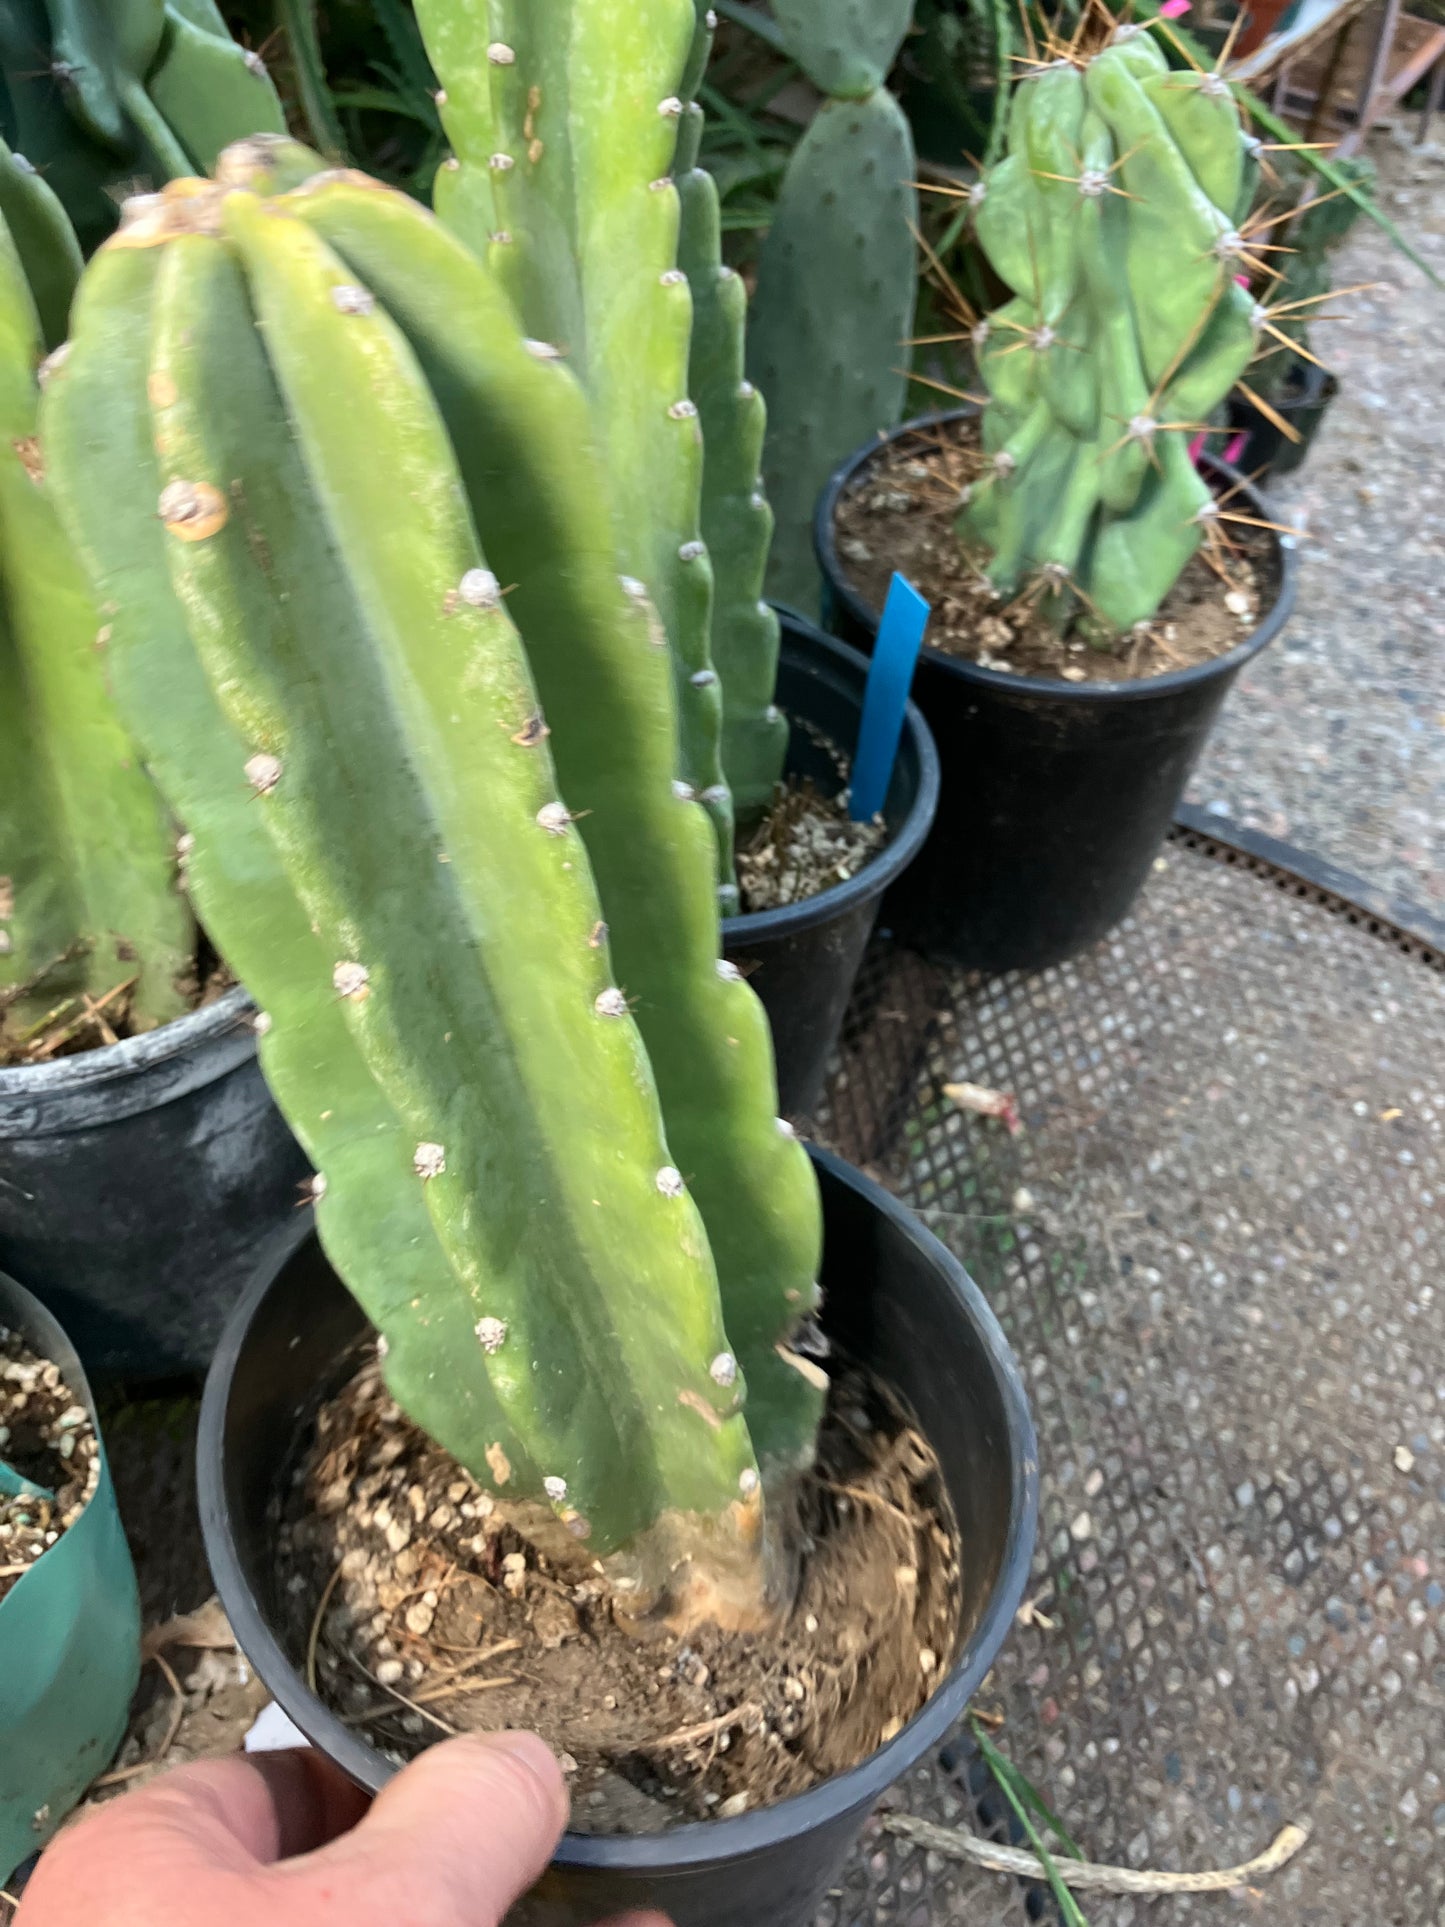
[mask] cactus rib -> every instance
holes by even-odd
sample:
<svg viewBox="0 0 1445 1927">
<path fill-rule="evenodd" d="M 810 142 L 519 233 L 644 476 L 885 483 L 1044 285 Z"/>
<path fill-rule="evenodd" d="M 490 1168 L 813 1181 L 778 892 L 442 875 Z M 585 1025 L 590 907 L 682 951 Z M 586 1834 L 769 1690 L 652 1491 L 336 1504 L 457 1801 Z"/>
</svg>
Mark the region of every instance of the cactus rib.
<svg viewBox="0 0 1445 1927">
<path fill-rule="evenodd" d="M 746 291 L 740 276 L 722 262 L 718 190 L 698 158 L 704 115 L 692 96 L 705 66 L 711 37 L 705 0 L 698 0 L 699 18 L 674 168 L 680 203 L 679 266 L 687 276 L 694 306 L 688 388 L 698 408 L 705 452 L 700 532 L 713 562 L 714 594 L 711 627 L 711 659 L 722 693 L 722 766 L 740 825 L 758 818 L 773 800 L 787 748 L 789 724 L 773 702 L 781 637 L 777 615 L 762 598 L 774 523 L 760 476 L 767 412 L 761 393 L 745 376 Z"/>
<path fill-rule="evenodd" d="M 173 832 L 162 807 L 111 707 L 104 680 L 106 630 L 54 511 L 37 433 L 37 367 L 42 350 L 37 308 L 6 222 L 0 217 L 0 686 L 0 1023 L 19 1032 L 78 992 L 101 997 L 129 979 L 132 1022 L 141 1030 L 184 1012 L 183 980 L 195 963 L 195 928 L 177 885 Z M 71 254 L 50 236 L 60 258 L 49 287 L 55 297 Z M 27 257 L 52 226 L 48 218 L 28 237 Z M 0 214 L 13 203 L 15 176 L 0 189 Z M 16 167 L 8 151 L 0 153 L 0 178 Z M 21 174 L 17 184 L 28 193 L 36 184 Z"/>
</svg>

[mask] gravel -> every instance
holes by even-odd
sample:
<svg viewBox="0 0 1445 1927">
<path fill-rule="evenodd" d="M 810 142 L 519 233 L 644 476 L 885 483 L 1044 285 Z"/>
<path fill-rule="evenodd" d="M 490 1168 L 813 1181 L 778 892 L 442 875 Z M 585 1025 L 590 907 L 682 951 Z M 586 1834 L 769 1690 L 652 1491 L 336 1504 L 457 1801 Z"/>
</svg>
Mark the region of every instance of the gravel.
<svg viewBox="0 0 1445 1927">
<path fill-rule="evenodd" d="M 1283 637 L 1258 660 L 1234 692 L 1189 792 L 1189 800 L 1221 819 L 1285 840 L 1368 880 L 1373 898 L 1392 900 L 1417 928 L 1445 930 L 1445 364 L 1441 351 L 1445 298 L 1372 224 L 1362 219 L 1337 258 L 1336 285 L 1379 284 L 1329 306 L 1349 319 L 1320 327 L 1316 337 L 1342 386 L 1307 464 L 1274 493 L 1283 520 L 1308 528 L 1298 609 Z M 1425 260 L 1445 279 L 1445 144 L 1416 145 L 1415 116 L 1372 137 L 1381 203 Z"/>
</svg>

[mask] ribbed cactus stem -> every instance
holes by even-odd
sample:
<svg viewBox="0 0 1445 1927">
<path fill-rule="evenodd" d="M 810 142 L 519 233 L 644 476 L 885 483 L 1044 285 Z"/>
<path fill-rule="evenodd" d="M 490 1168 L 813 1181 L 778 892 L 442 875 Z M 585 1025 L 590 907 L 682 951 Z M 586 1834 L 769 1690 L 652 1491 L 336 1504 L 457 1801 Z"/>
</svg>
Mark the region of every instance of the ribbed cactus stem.
<svg viewBox="0 0 1445 1927">
<path fill-rule="evenodd" d="M 587 448 L 587 406 L 562 363 L 536 354 L 483 266 L 400 195 L 324 175 L 278 202 L 239 190 L 170 196 L 105 248 L 86 278 L 70 361 L 45 398 L 62 500 L 115 616 L 119 695 L 195 839 L 191 884 L 210 931 L 267 1013 L 263 1066 L 325 1179 L 318 1224 L 338 1266 L 387 1339 L 387 1382 L 415 1418 L 493 1490 L 546 1503 L 646 1602 L 665 1597 L 680 1620 L 715 1613 L 756 1624 L 766 1606 L 763 1497 L 738 1374 L 715 1369 L 734 1354 L 688 1164 L 664 1128 L 647 1053 L 593 881 L 599 852 L 633 834 L 677 880 L 674 913 L 708 927 L 713 847 L 702 813 L 673 795 L 671 682 L 647 617 L 614 567 L 605 480 Z M 582 804 L 590 731 L 570 728 L 564 677 L 551 704 L 540 665 L 566 648 L 581 690 L 607 693 L 620 737 Z M 384 254 L 392 281 L 362 271 L 370 247 Z M 566 729 L 576 780 L 553 762 Z M 607 820 L 585 840 L 581 808 Z M 449 306 L 451 337 L 431 331 Z"/>
<path fill-rule="evenodd" d="M 1008 156 L 986 175 L 976 217 L 979 243 L 1015 297 L 991 317 L 978 362 L 990 399 L 983 418 L 983 441 L 991 464 L 959 522 L 964 539 L 985 549 L 988 577 L 1001 595 L 1040 580 L 1046 606 L 1062 620 L 1080 612 L 1096 631 L 1113 635 L 1151 618 L 1202 539 L 1212 497 L 1188 456 L 1188 444 L 1255 353 L 1254 300 L 1235 278 L 1250 251 L 1234 225 L 1245 194 L 1248 157 L 1233 95 L 1214 75 L 1170 70 L 1149 34 L 1133 32 L 1077 64 L 1059 63 L 1019 83 L 1011 112 Z"/>
<path fill-rule="evenodd" d="M 438 105 L 454 152 L 436 178 L 436 211 L 489 263 L 515 302 L 530 337 L 557 350 L 588 390 L 597 442 L 611 477 L 615 544 L 622 569 L 646 584 L 672 647 L 681 734 L 680 777 L 697 792 L 715 826 L 723 885 L 732 887 L 732 812 L 721 761 L 722 692 L 709 672 L 712 569 L 700 529 L 703 445 L 687 375 L 692 318 L 689 287 L 677 264 L 679 204 L 672 173 L 694 24 L 692 0 L 590 0 L 586 6 L 538 7 L 525 0 L 494 0 L 483 10 L 462 0 L 421 0 L 416 14 L 443 91 Z"/>
<path fill-rule="evenodd" d="M 645 1041 L 660 1094 L 668 1141 L 702 1212 L 718 1272 L 727 1329 L 748 1377 L 748 1423 L 769 1480 L 808 1464 L 822 1406 L 816 1378 L 791 1348 L 792 1336 L 813 1308 L 822 1234 L 816 1188 L 806 1153 L 779 1122 L 771 1043 L 764 1012 L 738 972 L 718 963 L 719 925 L 707 825 L 689 789 L 675 781 L 675 723 L 670 669 L 652 608 L 637 587 L 620 599 L 609 550 L 606 491 L 584 454 L 588 421 L 582 396 L 545 358 L 520 367 L 492 344 L 510 342 L 507 314 L 496 285 L 446 231 L 417 219 L 408 202 L 349 177 L 320 178 L 293 204 L 382 303 L 410 342 L 446 421 L 482 541 L 525 643 L 559 780 L 591 859 L 610 938 L 620 1004 L 629 1004 Z"/>
<path fill-rule="evenodd" d="M 195 966 L 195 927 L 177 884 L 174 831 L 113 710 L 104 680 L 108 632 L 53 509 L 37 427 L 37 371 L 43 352 L 39 304 L 32 289 L 42 290 L 50 320 L 64 322 L 65 290 L 78 259 L 73 236 L 47 188 L 0 147 L 0 1035 L 21 1037 L 79 993 L 101 998 L 130 984 L 125 1004 L 137 1029 L 180 1015 L 186 1006 L 183 980 Z"/>
<path fill-rule="evenodd" d="M 688 387 L 698 407 L 705 450 L 701 528 L 714 567 L 711 656 L 722 694 L 722 762 L 739 824 L 757 819 L 772 800 L 787 748 L 788 724 L 774 702 L 780 635 L 777 616 L 762 596 L 774 522 L 760 476 L 767 412 L 761 393 L 745 376 L 746 291 L 740 275 L 722 262 L 719 201 L 716 183 L 698 159 L 704 116 L 694 97 L 705 67 L 712 36 L 712 15 L 700 0 L 692 59 L 684 83 L 684 107 L 674 171 L 680 200 L 679 266 L 687 276 L 694 306 Z"/>
</svg>

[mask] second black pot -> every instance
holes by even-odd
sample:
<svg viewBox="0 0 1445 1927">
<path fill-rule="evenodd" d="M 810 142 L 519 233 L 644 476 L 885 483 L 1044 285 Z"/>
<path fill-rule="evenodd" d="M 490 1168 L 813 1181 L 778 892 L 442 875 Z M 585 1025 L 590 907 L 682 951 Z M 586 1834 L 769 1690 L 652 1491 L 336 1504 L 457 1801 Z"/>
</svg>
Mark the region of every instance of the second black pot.
<svg viewBox="0 0 1445 1927">
<path fill-rule="evenodd" d="M 1324 417 L 1339 391 L 1338 379 L 1320 365 L 1295 357 L 1277 394 L 1271 397 L 1271 407 L 1300 437 L 1294 442 L 1248 398 L 1237 393 L 1230 398 L 1229 415 L 1231 433 L 1246 435 L 1244 447 L 1234 457 L 1235 465 L 1257 483 L 1267 481 L 1295 471 L 1305 462 Z"/>
<path fill-rule="evenodd" d="M 792 1119 L 807 1119 L 817 1102 L 861 961 L 883 897 L 922 849 L 939 802 L 939 765 L 932 738 L 917 708 L 910 703 L 883 815 L 890 835 L 887 844 L 856 876 L 796 905 L 727 918 L 723 928 L 724 955 L 743 971 L 765 1007 L 772 1026 L 781 1114 Z M 851 759 L 857 741 L 868 671 L 867 660 L 791 612 L 780 610 L 783 637 L 775 700 L 791 722 L 786 774 L 814 780 L 822 794 L 833 795 L 840 785 L 833 749 Z"/>
<path fill-rule="evenodd" d="M 1077 684 L 998 671 L 925 647 L 913 690 L 938 746 L 942 783 L 938 815 L 923 853 L 886 902 L 885 916 L 901 939 L 965 967 L 991 971 L 1043 967 L 1074 955 L 1102 937 L 1130 912 L 1222 704 L 1239 671 L 1279 633 L 1294 606 L 1296 565 L 1292 539 L 1274 537 L 1276 568 L 1273 601 L 1256 630 L 1227 655 L 1191 668 L 1141 681 Z M 862 448 L 834 474 L 818 503 L 814 536 L 823 576 L 827 620 L 847 641 L 871 650 L 879 617 L 848 580 L 837 555 L 833 520 L 839 500 L 886 441 Z M 1235 471 L 1206 457 L 1208 478 L 1231 488 L 1250 513 L 1268 519 L 1264 504 Z M 962 409 L 903 426 L 887 442 L 966 417 Z"/>
<path fill-rule="evenodd" d="M 267 1240 L 292 1232 L 298 1193 L 311 1168 L 265 1088 L 257 1060 L 253 1005 L 243 990 L 233 989 L 215 1003 L 141 1036 L 45 1064 L 0 1069 L 0 1265 L 42 1300 L 66 1327 L 89 1374 L 143 1382 L 202 1372 L 209 1363 L 222 1325 Z"/>
<path fill-rule="evenodd" d="M 803 1795 L 753 1813 L 640 1837 L 565 1835 L 541 1884 L 508 1916 L 507 1927 L 585 1927 L 632 1909 L 659 1908 L 679 1927 L 801 1927 L 810 1920 L 879 1795 L 937 1744 L 960 1718 L 1006 1638 L 1028 1579 L 1037 1517 L 1037 1448 L 1019 1369 L 990 1309 L 959 1263 L 898 1203 L 851 1168 L 815 1149 L 825 1214 L 824 1323 L 834 1342 L 871 1366 L 905 1396 L 937 1453 L 963 1541 L 960 1639 L 938 1692 L 900 1732 L 860 1765 Z M 199 1497 L 206 1546 L 220 1598 L 242 1650 L 296 1726 L 359 1783 L 375 1791 L 395 1767 L 307 1689 L 304 1653 L 287 1649 L 276 1629 L 285 1622 L 275 1551 L 275 1508 L 318 1400 L 345 1381 L 366 1323 L 310 1236 L 285 1261 L 259 1270 L 222 1339 L 203 1400 L 198 1447 Z"/>
</svg>

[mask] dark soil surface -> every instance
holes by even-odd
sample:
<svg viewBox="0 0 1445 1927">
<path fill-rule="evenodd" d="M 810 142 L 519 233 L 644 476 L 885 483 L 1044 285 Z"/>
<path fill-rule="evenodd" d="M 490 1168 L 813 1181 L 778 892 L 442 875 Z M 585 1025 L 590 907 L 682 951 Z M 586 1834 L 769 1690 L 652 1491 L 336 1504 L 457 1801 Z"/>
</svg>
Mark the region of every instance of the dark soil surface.
<svg viewBox="0 0 1445 1927">
<path fill-rule="evenodd" d="M 389 1755 L 404 1759 L 455 1731 L 525 1727 L 540 1731 L 562 1758 L 573 1788 L 573 1828 L 594 1832 L 645 1833 L 711 1814 L 730 1815 L 798 1793 L 868 1757 L 920 1708 L 947 1667 L 957 1637 L 958 1551 L 936 1462 L 924 1440 L 878 1387 L 851 1373 L 836 1379 L 817 1465 L 798 1496 L 803 1555 L 798 1597 L 780 1633 L 767 1641 L 705 1627 L 685 1642 L 667 1631 L 642 1636 L 620 1623 L 601 1563 L 558 1531 L 550 1513 L 500 1505 L 406 1419 L 386 1393 L 374 1353 L 318 1417 L 315 1440 L 291 1487 L 277 1550 L 293 1615 L 285 1631 L 291 1652 L 335 1709 Z"/>
<path fill-rule="evenodd" d="M 963 491 L 977 480 L 983 464 L 974 420 L 928 428 L 884 446 L 839 504 L 835 522 L 840 565 L 864 600 L 881 612 L 893 571 L 900 571 L 933 606 L 926 642 L 936 649 L 1002 672 L 1081 683 L 1143 680 L 1224 656 L 1248 638 L 1270 600 L 1270 539 L 1266 531 L 1224 518 L 1253 512 L 1245 503 L 1223 503 L 1218 554 L 1204 549 L 1188 564 L 1148 628 L 1103 642 L 1054 627 L 1028 589 L 1007 603 L 998 599 L 954 531 Z"/>
<path fill-rule="evenodd" d="M 42 991 L 47 977 L 43 975 L 28 984 L 10 988 L 0 1000 L 0 1068 L 48 1062 L 119 1042 L 138 1034 L 132 1007 L 133 980 L 122 979 L 110 990 L 96 997 L 57 989 L 53 1006 L 39 1021 L 24 1027 L 6 1022 L 6 1011 L 23 992 Z M 202 939 L 200 956 L 179 987 L 191 1011 L 211 1005 L 234 986 L 235 979 Z M 67 956 L 47 968 L 58 974 L 72 958 Z"/>
</svg>

